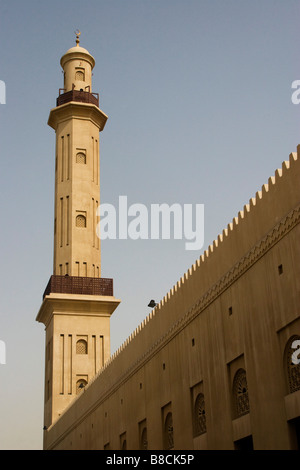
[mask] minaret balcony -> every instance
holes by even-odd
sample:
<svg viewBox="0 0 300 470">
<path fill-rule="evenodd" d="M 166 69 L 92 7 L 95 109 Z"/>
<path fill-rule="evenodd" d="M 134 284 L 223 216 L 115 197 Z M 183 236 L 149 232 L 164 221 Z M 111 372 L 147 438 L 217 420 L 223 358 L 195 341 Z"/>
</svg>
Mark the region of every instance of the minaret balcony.
<svg viewBox="0 0 300 470">
<path fill-rule="evenodd" d="M 99 94 L 97 93 L 91 93 L 88 91 L 81 90 L 77 90 L 73 89 L 65 93 L 60 92 L 65 90 L 64 89 L 60 89 L 59 91 L 59 95 L 56 101 L 56 105 L 59 106 L 66 103 L 73 101 L 77 102 L 88 103 L 93 104 L 99 107 Z"/>
<path fill-rule="evenodd" d="M 43 299 L 48 295 L 52 293 L 78 294 L 85 295 L 113 296 L 113 279 L 109 278 L 102 278 L 84 277 L 63 275 L 52 275 L 45 290 L 43 295 Z"/>
</svg>

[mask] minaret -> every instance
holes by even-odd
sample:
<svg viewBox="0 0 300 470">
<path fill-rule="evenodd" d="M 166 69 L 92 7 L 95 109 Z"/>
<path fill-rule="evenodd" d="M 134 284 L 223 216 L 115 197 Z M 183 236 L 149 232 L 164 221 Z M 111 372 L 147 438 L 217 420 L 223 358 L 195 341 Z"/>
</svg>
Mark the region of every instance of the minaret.
<svg viewBox="0 0 300 470">
<path fill-rule="evenodd" d="M 110 316 L 120 302 L 113 295 L 113 280 L 101 278 L 100 253 L 100 241 L 96 234 L 97 220 L 96 211 L 100 202 L 99 133 L 104 127 L 108 117 L 99 109 L 99 95 L 92 92 L 92 71 L 96 62 L 87 50 L 79 46 L 79 31 L 76 38 L 76 46 L 68 50 L 62 57 L 60 62 L 64 73 L 64 88 L 59 90 L 56 107 L 50 111 L 48 123 L 56 132 L 54 254 L 53 273 L 45 290 L 42 304 L 36 319 L 45 324 L 46 334 L 45 390 L 45 409 L 44 424 L 47 429 L 61 414 L 68 405 L 104 364 L 110 356 Z"/>
<path fill-rule="evenodd" d="M 100 259 L 100 241 L 96 234 L 97 219 L 96 210 L 99 204 L 100 192 L 99 151 L 99 131 L 103 131 L 107 117 L 99 108 L 99 95 L 92 93 L 92 71 L 95 64 L 95 60 L 86 49 L 79 46 L 79 38 L 77 34 L 77 46 L 70 49 L 62 57 L 60 62 L 64 72 L 64 88 L 60 90 L 60 94 L 57 100 L 57 107 L 51 110 L 48 123 L 56 131 L 55 209 L 54 248 L 54 274 L 60 275 L 101 277 Z"/>
</svg>

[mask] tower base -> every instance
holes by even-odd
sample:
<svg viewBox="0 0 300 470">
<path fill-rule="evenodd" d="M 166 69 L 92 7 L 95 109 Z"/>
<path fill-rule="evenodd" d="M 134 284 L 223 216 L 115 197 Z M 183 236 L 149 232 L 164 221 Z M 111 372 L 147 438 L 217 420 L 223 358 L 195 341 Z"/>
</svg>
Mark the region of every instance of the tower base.
<svg viewBox="0 0 300 470">
<path fill-rule="evenodd" d="M 82 389 L 103 366 L 110 356 L 110 317 L 121 301 L 112 296 L 90 295 L 52 292 L 44 297 L 43 302 L 35 320 L 44 324 L 46 333 L 45 384 L 45 407 L 44 424 L 47 428 L 58 418 L 74 398 L 80 393 Z"/>
</svg>

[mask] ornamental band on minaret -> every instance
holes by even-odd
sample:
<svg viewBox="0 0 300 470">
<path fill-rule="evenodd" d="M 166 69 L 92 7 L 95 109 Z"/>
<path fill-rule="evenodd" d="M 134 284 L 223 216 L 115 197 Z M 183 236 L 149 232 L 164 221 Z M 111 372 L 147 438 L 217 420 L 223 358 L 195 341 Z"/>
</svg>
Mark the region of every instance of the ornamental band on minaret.
<svg viewBox="0 0 300 470">
<path fill-rule="evenodd" d="M 45 401 L 45 427 L 48 428 L 70 402 L 101 368 L 110 356 L 110 316 L 118 305 L 120 301 L 113 296 L 113 279 L 101 278 L 100 241 L 96 232 L 97 222 L 97 208 L 100 203 L 99 134 L 104 128 L 107 117 L 99 108 L 99 95 L 92 92 L 92 71 L 96 62 L 88 51 L 79 45 L 79 31 L 75 47 L 70 48 L 62 57 L 60 63 L 64 73 L 64 87 L 60 89 L 55 108 L 50 111 L 48 123 L 56 132 L 54 242 L 54 252 L 53 273 L 43 295 L 43 302 L 37 317 L 37 321 L 44 323 L 46 328 Z"/>
</svg>

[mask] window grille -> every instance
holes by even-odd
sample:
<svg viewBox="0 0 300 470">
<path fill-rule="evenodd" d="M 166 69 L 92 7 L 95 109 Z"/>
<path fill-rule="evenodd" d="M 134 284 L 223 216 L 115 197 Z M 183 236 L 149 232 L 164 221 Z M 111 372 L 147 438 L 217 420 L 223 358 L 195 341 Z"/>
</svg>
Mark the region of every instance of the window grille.
<svg viewBox="0 0 300 470">
<path fill-rule="evenodd" d="M 243 369 L 239 369 L 236 373 L 234 377 L 233 384 L 233 392 L 234 406 L 235 418 L 242 416 L 250 412 L 250 408 L 249 403 L 248 388 L 246 375 L 246 371 Z"/>
<path fill-rule="evenodd" d="M 84 71 L 81 70 L 77 70 L 75 74 L 75 79 L 77 80 L 84 81 Z"/>
<path fill-rule="evenodd" d="M 86 154 L 82 152 L 78 152 L 76 155 L 76 163 L 82 164 L 86 164 Z"/>
<path fill-rule="evenodd" d="M 87 342 L 85 340 L 81 339 L 77 341 L 76 346 L 76 353 L 79 354 L 87 354 Z"/>
<path fill-rule="evenodd" d="M 78 227 L 85 228 L 86 226 L 86 217 L 83 215 L 80 215 L 76 216 L 76 227 Z"/>
<path fill-rule="evenodd" d="M 206 432 L 206 423 L 205 406 L 204 395 L 201 393 L 196 397 L 194 409 L 195 434 L 196 436 L 202 434 Z"/>
</svg>

